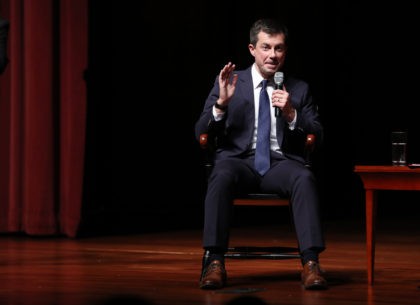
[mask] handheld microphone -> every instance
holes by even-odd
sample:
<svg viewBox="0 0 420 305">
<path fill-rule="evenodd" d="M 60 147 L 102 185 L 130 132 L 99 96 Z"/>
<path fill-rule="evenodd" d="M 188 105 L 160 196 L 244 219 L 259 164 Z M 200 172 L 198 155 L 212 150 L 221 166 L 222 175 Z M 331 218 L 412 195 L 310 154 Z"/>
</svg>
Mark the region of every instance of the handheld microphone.
<svg viewBox="0 0 420 305">
<path fill-rule="evenodd" d="M 274 75 L 275 89 L 282 89 L 284 76 L 283 72 L 276 72 Z M 279 107 L 275 107 L 275 116 L 278 117 L 281 115 L 281 110 Z"/>
</svg>

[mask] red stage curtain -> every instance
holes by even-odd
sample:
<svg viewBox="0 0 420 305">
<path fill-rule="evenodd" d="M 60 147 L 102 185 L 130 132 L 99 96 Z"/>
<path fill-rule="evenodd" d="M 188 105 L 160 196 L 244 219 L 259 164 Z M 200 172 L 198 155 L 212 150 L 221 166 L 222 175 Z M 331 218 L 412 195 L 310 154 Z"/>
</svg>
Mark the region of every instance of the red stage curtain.
<svg viewBox="0 0 420 305">
<path fill-rule="evenodd" d="M 0 75 L 0 232 L 5 233 L 23 232 L 30 235 L 65 235 L 71 237 L 77 236 L 81 218 L 86 119 L 86 84 L 83 76 L 87 68 L 88 0 L 0 0 L 0 15 L 10 20 L 10 28 L 8 44 L 9 64 L 4 74 Z"/>
</svg>

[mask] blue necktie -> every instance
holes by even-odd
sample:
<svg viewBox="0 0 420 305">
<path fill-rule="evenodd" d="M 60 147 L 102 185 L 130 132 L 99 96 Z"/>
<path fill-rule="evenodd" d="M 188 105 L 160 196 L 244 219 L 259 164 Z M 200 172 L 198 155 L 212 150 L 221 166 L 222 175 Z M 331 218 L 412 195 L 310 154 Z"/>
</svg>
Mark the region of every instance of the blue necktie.
<svg viewBox="0 0 420 305">
<path fill-rule="evenodd" d="M 257 131 L 257 139 L 255 155 L 255 167 L 258 172 L 263 175 L 267 172 L 270 167 L 270 131 L 271 125 L 270 104 L 268 94 L 266 90 L 267 80 L 262 80 L 262 88 L 260 93 L 259 104 L 258 124 Z"/>
</svg>

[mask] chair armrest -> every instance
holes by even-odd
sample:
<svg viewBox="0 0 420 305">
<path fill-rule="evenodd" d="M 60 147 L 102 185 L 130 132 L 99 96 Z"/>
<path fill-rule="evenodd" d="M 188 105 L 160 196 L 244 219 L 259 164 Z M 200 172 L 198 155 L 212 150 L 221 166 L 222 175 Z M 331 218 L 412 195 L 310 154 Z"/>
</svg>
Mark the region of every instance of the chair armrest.
<svg viewBox="0 0 420 305">
<path fill-rule="evenodd" d="M 199 138 L 199 143 L 201 148 L 203 149 L 207 149 L 208 147 L 208 134 L 206 133 L 202 134 L 201 134 Z"/>
<path fill-rule="evenodd" d="M 306 138 L 306 149 L 312 151 L 314 150 L 315 144 L 315 135 L 313 134 L 308 134 Z"/>
<path fill-rule="evenodd" d="M 312 165 L 312 154 L 314 151 L 316 142 L 316 138 L 314 134 L 307 134 L 306 139 L 304 153 L 305 151 L 305 160 L 306 166 L 311 167 Z"/>
<path fill-rule="evenodd" d="M 209 177 L 213 167 L 214 161 L 214 154 L 215 150 L 214 146 L 210 143 L 214 143 L 214 139 L 209 140 L 209 134 L 205 133 L 204 133 L 200 135 L 199 140 L 200 148 L 202 149 L 203 153 L 203 159 L 206 176 Z"/>
</svg>

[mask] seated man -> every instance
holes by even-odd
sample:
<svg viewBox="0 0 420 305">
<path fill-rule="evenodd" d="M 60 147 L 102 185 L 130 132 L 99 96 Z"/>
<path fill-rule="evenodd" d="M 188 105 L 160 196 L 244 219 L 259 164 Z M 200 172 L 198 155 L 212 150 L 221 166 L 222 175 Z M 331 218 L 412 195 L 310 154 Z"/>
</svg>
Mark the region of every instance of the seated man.
<svg viewBox="0 0 420 305">
<path fill-rule="evenodd" d="M 229 238 L 230 212 L 234 196 L 238 192 L 261 191 L 289 196 L 302 260 L 303 270 L 301 274 L 302 284 L 306 289 L 327 289 L 327 282 L 322 275 L 319 263 L 319 253 L 326 249 L 320 219 L 318 191 L 314 175 L 305 165 L 304 158 L 292 152 L 288 146 L 287 134 L 315 134 L 318 144 L 322 142 L 323 132 L 316 106 L 309 91 L 308 84 L 301 80 L 286 76 L 280 87 L 273 78 L 276 72 L 282 71 L 286 56 L 287 48 L 288 30 L 285 26 L 269 19 L 255 21 L 250 30 L 250 41 L 248 48 L 255 60 L 253 64 L 245 70 L 235 71 L 235 65 L 229 62 L 222 68 L 206 101 L 202 112 L 195 126 L 197 140 L 204 133 L 218 134 L 218 145 L 213 169 L 208 179 L 208 185 L 205 201 L 205 214 L 203 238 L 204 253 L 200 289 L 215 289 L 225 287 L 227 276 L 225 268 L 224 255 L 228 248 Z"/>
</svg>

